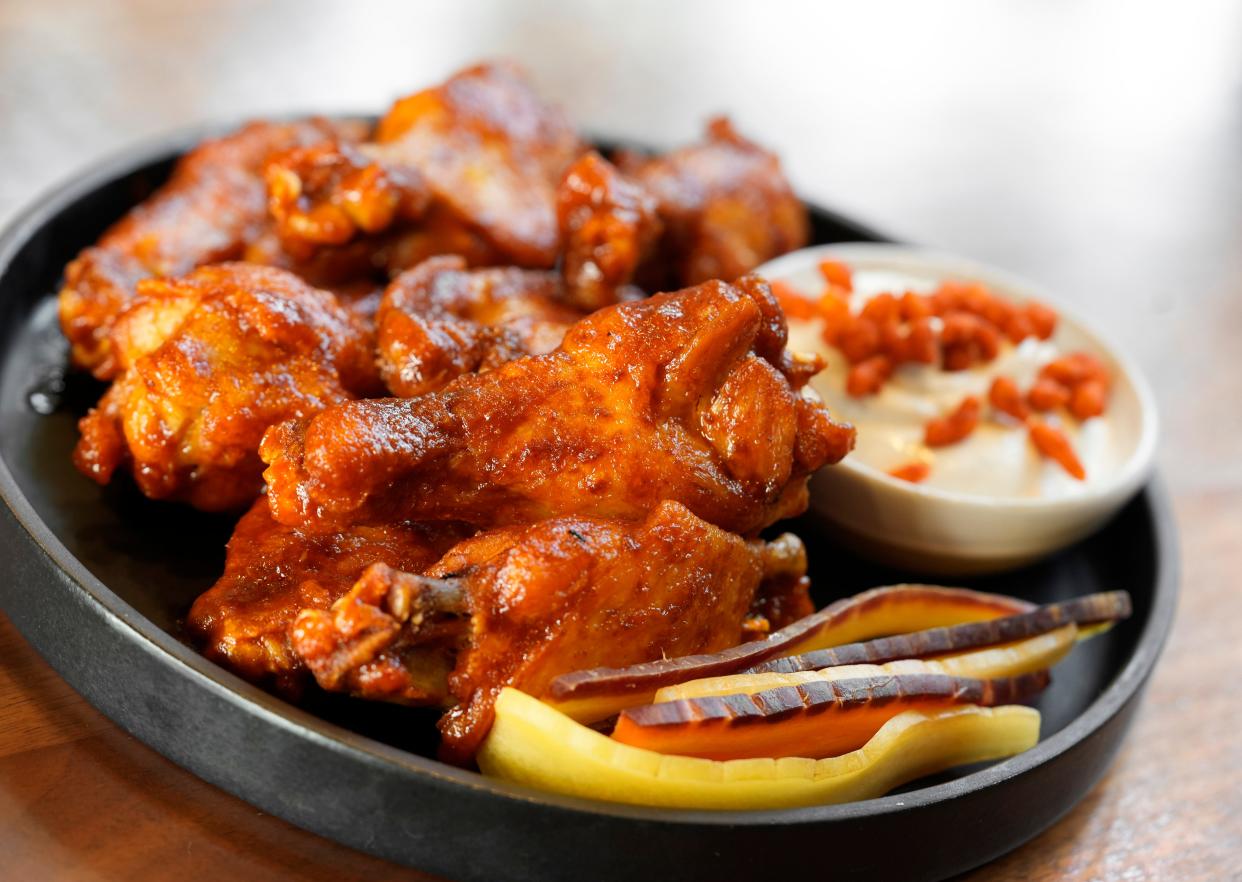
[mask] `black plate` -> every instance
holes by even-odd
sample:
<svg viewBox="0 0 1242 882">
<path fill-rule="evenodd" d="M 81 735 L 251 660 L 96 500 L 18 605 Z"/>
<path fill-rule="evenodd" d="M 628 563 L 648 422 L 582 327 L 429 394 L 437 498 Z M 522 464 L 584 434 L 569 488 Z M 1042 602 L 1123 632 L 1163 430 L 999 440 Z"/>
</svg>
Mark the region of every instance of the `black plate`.
<svg viewBox="0 0 1242 882">
<path fill-rule="evenodd" d="M 646 809 L 554 796 L 484 778 L 434 761 L 431 717 L 404 709 L 331 700 L 302 709 L 271 697 L 199 656 L 182 638 L 180 623 L 193 598 L 219 574 L 231 522 L 141 498 L 125 480 L 102 492 L 70 467 L 76 419 L 100 392 L 96 383 L 65 373 L 66 347 L 56 325 L 54 294 L 64 263 L 166 177 L 173 159 L 203 133 L 190 133 L 135 151 L 76 178 L 40 201 L 0 239 L 0 496 L 0 603 L 19 629 L 70 684 L 123 728 L 192 772 L 271 813 L 351 847 L 459 879 L 708 879 L 804 877 L 938 879 L 986 862 L 1036 835 L 1073 806 L 1100 777 L 1123 738 L 1171 624 L 1177 589 L 1176 540 L 1168 501 L 1158 486 L 1150 486 L 1098 535 L 1050 560 L 1010 575 L 970 581 L 970 585 L 1043 602 L 1108 588 L 1127 588 L 1134 598 L 1134 618 L 1079 648 L 1055 672 L 1055 684 L 1040 701 L 1044 738 L 1035 749 L 1005 762 L 944 775 L 888 797 L 839 806 L 760 812 L 713 812 Z M 917 575 L 881 569 L 853 558 L 806 520 L 793 525 L 809 546 L 818 602 Z M 815 241 L 876 240 L 878 234 L 829 212 L 813 209 Z"/>
</svg>

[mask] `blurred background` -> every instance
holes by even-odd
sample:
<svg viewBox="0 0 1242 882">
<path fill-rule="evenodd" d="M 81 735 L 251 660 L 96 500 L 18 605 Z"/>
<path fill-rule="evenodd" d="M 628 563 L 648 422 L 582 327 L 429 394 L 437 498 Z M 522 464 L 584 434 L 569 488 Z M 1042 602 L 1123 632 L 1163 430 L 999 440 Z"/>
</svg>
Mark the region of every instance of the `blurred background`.
<svg viewBox="0 0 1242 882">
<path fill-rule="evenodd" d="M 1072 878 L 1185 879 L 1239 848 L 1239 815 L 1220 808 L 1242 790 L 1242 752 L 1236 745 L 1242 701 L 1201 699 L 1191 706 L 1177 677 L 1193 676 L 1213 659 L 1240 661 L 1228 628 L 1242 607 L 1233 590 L 1242 503 L 1242 366 L 1242 3 L 1213 0 L 1184 4 L 1077 2 L 660 2 L 656 0 L 561 2 L 239 2 L 0 0 L 0 222 L 8 219 L 42 190 L 134 142 L 188 125 L 302 111 L 381 112 L 393 98 L 430 84 L 473 60 L 504 56 L 524 62 L 545 93 L 563 103 L 586 131 L 668 146 L 692 139 L 710 114 L 729 112 L 741 130 L 778 152 L 803 195 L 903 239 L 960 253 L 1036 279 L 1135 355 L 1155 386 L 1164 417 L 1163 473 L 1174 492 L 1187 548 L 1186 599 L 1179 628 L 1136 732 L 1113 775 L 1070 820 L 1044 838 L 1039 860 L 1017 857 L 986 872 L 988 878 L 1022 878 L 1037 864 Z M 1172 773 L 1151 767 L 1155 753 L 1191 733 L 1191 717 L 1224 734 L 1227 742 Z M 1181 804 L 1227 825 L 1222 839 L 1187 829 L 1166 843 Z"/>
</svg>

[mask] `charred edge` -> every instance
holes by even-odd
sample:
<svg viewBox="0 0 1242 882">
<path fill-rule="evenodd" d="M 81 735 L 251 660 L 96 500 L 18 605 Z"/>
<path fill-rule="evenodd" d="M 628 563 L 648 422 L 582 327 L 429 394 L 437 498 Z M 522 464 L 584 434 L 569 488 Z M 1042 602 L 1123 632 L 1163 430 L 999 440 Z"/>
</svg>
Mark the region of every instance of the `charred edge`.
<svg viewBox="0 0 1242 882">
<path fill-rule="evenodd" d="M 469 614 L 468 594 L 464 580 L 442 579 L 407 573 L 395 574 L 384 601 L 388 613 L 399 622 L 412 622 L 415 626 L 430 624 L 433 619 Z"/>
<path fill-rule="evenodd" d="M 856 596 L 839 600 L 813 614 L 778 631 L 761 640 L 736 646 L 714 654 L 696 655 L 639 664 L 621 668 L 602 667 L 560 675 L 550 684 L 548 693 L 553 699 L 560 700 L 604 694 L 626 694 L 647 691 L 683 681 L 686 672 L 693 671 L 695 678 L 718 676 L 744 671 L 756 671 L 760 665 L 790 646 L 821 630 L 894 601 L 915 602 L 949 598 L 995 609 L 1009 609 L 995 596 L 962 589 L 923 585 L 904 585 L 873 589 Z"/>
<path fill-rule="evenodd" d="M 748 668 L 745 673 L 791 673 L 854 664 L 879 664 L 905 658 L 934 656 L 949 652 L 1005 643 L 1040 635 L 1071 623 L 1087 625 L 1127 618 L 1132 613 L 1128 592 L 1116 591 L 1096 594 L 1044 606 L 1033 611 L 1000 618 L 931 629 L 814 651 L 796 656 L 770 660 Z"/>
<path fill-rule="evenodd" d="M 757 722 L 774 723 L 791 716 L 820 714 L 833 710 L 841 711 L 866 705 L 880 707 L 904 700 L 938 700 L 949 703 L 991 706 L 1019 702 L 1043 690 L 1051 679 L 1046 671 L 1016 677 L 984 680 L 940 674 L 911 674 L 814 681 L 796 686 L 781 687 L 757 693 L 683 699 L 626 709 L 620 715 L 631 723 L 644 728 L 712 723 L 734 726 Z"/>
</svg>

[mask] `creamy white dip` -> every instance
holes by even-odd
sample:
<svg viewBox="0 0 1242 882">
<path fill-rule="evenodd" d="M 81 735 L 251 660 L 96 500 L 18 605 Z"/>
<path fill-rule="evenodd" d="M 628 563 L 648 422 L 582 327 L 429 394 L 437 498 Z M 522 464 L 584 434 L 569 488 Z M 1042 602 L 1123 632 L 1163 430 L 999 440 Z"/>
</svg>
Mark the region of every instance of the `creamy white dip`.
<svg viewBox="0 0 1242 882">
<path fill-rule="evenodd" d="M 1123 464 L 1127 453 L 1108 414 L 1081 423 L 1061 411 L 1039 415 L 1063 431 L 1086 469 L 1087 481 L 1079 482 L 1034 449 L 1023 426 L 987 406 L 988 390 L 996 376 L 1010 376 L 1024 392 L 1034 382 L 1041 366 L 1067 353 L 1057 345 L 1057 335 L 1045 342 L 1032 337 L 1015 346 L 1005 341 L 997 359 L 964 371 L 946 372 L 938 366 L 910 363 L 898 366 L 879 393 L 861 398 L 850 397 L 844 389 L 849 366 L 841 353 L 823 341 L 821 321 L 789 319 L 789 348 L 796 352 L 818 352 L 829 362 L 827 368 L 810 382 L 835 415 L 854 424 L 858 431 L 857 446 L 848 459 L 885 472 L 913 461 L 925 462 L 932 468 L 922 485 L 967 494 L 1009 498 L 1046 498 L 1070 496 L 1083 492 L 1088 483 L 1111 477 Z M 927 421 L 953 412 L 967 394 L 979 397 L 984 413 L 976 430 L 964 442 L 931 449 L 922 442 Z M 925 279 L 896 272 L 854 269 L 852 306 L 856 312 L 867 299 L 886 290 L 899 295 L 908 289 L 928 294 L 936 286 Z"/>
</svg>

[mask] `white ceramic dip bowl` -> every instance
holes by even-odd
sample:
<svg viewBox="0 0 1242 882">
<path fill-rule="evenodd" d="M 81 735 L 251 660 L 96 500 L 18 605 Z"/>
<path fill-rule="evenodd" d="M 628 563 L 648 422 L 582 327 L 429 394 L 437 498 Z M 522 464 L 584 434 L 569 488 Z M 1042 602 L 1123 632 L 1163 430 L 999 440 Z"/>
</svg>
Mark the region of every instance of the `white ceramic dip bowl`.
<svg viewBox="0 0 1242 882">
<path fill-rule="evenodd" d="M 942 280 L 983 282 L 994 296 L 1016 303 L 1037 299 L 1060 313 L 1056 331 L 1047 343 L 1030 337 L 1017 347 L 1007 345 L 994 364 L 952 374 L 924 365 L 902 365 L 880 395 L 852 400 L 844 390 L 845 356 L 822 341 L 814 324 L 791 319 L 790 349 L 818 351 L 831 365 L 810 383 L 838 417 L 856 423 L 859 445 L 841 464 L 820 470 L 811 481 L 811 508 L 861 552 L 888 562 L 943 575 L 997 571 L 1022 565 L 1059 550 L 1096 530 L 1139 491 L 1150 475 L 1157 441 L 1157 416 L 1150 388 L 1130 360 L 1035 285 L 1011 274 L 962 258 L 911 247 L 877 243 L 821 245 L 789 254 L 761 266 L 756 272 L 816 299 L 826 285 L 817 265 L 828 258 L 849 265 L 855 276 L 855 297 L 865 299 L 882 290 L 930 292 Z M 1097 356 L 1113 375 L 1107 412 L 1078 426 L 1070 419 L 1063 424 L 1087 470 L 1087 480 L 1079 482 L 1033 450 L 1023 429 L 983 420 L 972 437 L 952 447 L 928 449 L 920 443 L 919 420 L 942 413 L 946 402 L 973 393 L 986 403 L 988 386 L 996 373 L 1012 374 L 1025 384 L 1050 357 L 1081 351 Z M 890 476 L 887 469 L 910 457 L 931 462 L 933 478 L 918 484 Z"/>
</svg>

